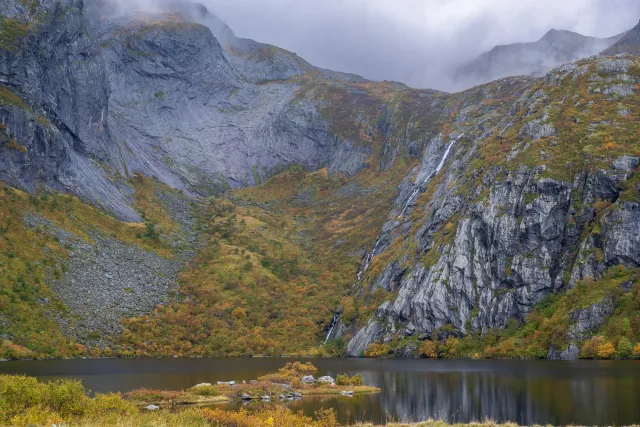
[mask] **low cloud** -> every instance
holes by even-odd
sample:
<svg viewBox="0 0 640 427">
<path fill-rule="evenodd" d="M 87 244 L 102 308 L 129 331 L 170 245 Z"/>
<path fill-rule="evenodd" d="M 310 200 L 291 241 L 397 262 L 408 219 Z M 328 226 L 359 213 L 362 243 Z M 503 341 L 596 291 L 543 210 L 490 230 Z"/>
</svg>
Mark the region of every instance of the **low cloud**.
<svg viewBox="0 0 640 427">
<path fill-rule="evenodd" d="M 374 80 L 396 80 L 415 87 L 452 90 L 449 76 L 452 66 L 472 58 L 496 45 L 539 40 L 550 28 L 563 29 L 599 37 L 611 36 L 634 27 L 640 18 L 640 0 L 367 0 L 198 0 L 232 28 L 237 35 L 276 45 L 292 51 L 320 67 L 359 74 Z M 127 7 L 157 8 L 160 1 L 148 0 L 117 0 Z"/>
</svg>

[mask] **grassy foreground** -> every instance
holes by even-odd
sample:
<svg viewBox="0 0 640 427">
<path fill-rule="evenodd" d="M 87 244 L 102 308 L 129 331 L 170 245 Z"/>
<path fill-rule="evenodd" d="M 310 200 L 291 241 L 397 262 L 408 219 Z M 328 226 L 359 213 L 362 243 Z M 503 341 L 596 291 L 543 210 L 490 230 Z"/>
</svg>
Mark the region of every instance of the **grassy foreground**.
<svg viewBox="0 0 640 427">
<path fill-rule="evenodd" d="M 301 380 L 304 376 L 314 374 L 318 369 L 312 365 L 297 362 L 288 364 L 277 372 L 260 377 L 257 381 L 235 385 L 219 384 L 200 384 L 184 391 L 169 391 L 142 389 L 132 391 L 123 395 L 118 393 L 100 394 L 90 397 L 80 382 L 71 380 L 42 383 L 31 377 L 10 375 L 0 376 L 0 426 L 47 426 L 63 424 L 69 426 L 217 426 L 251 427 L 256 426 L 308 426 L 327 427 L 340 425 L 332 411 L 319 411 L 314 418 L 307 417 L 275 404 L 270 408 L 253 411 L 228 411 L 217 408 L 197 407 L 176 411 L 176 406 L 214 404 L 241 400 L 275 400 L 289 396 L 300 398 L 304 395 L 328 395 L 346 392 L 355 394 L 378 392 L 377 388 L 364 385 L 361 376 L 338 375 L 335 384 L 305 384 Z M 139 408 L 153 406 L 153 411 Z"/>
</svg>

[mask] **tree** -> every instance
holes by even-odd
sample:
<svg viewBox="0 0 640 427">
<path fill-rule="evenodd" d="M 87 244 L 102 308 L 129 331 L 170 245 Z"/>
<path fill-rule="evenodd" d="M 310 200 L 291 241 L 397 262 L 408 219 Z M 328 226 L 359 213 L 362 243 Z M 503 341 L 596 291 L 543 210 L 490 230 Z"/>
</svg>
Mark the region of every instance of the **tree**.
<svg viewBox="0 0 640 427">
<path fill-rule="evenodd" d="M 637 343 L 633 349 L 632 356 L 637 359 L 640 358 L 640 343 Z"/>
<path fill-rule="evenodd" d="M 605 339 L 601 336 L 595 336 L 590 339 L 586 340 L 583 345 L 580 355 L 581 358 L 592 359 L 598 357 L 598 351 L 599 347 L 605 344 Z"/>
<path fill-rule="evenodd" d="M 438 357 L 436 346 L 431 340 L 427 340 L 425 341 L 424 341 L 419 350 L 420 354 L 427 358 L 434 359 Z"/>
<path fill-rule="evenodd" d="M 606 341 L 605 343 L 597 347 L 597 356 L 602 359 L 609 359 L 615 352 L 615 348 L 611 342 L 610 341 Z"/>
<path fill-rule="evenodd" d="M 447 358 L 455 358 L 459 356 L 459 342 L 458 338 L 452 337 L 450 337 L 445 341 L 444 346 L 444 352 Z"/>
<path fill-rule="evenodd" d="M 631 357 L 632 354 L 634 349 L 632 344 L 626 337 L 622 337 L 619 341 L 617 349 L 618 355 L 618 357 L 626 359 L 630 357 Z"/>
</svg>

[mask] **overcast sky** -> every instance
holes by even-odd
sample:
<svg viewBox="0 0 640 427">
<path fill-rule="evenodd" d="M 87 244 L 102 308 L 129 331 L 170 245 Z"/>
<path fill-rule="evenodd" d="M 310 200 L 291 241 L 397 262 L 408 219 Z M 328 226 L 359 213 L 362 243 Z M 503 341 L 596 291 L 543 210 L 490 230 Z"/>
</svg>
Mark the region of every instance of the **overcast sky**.
<svg viewBox="0 0 640 427">
<path fill-rule="evenodd" d="M 495 45 L 538 40 L 551 28 L 572 30 L 583 34 L 604 37 L 619 33 L 635 26 L 640 19 L 640 0 L 199 0 L 228 24 L 237 35 L 276 45 L 297 53 L 315 65 L 335 70 L 356 73 L 375 80 L 397 80 L 415 87 L 426 87 L 448 89 L 444 73 L 452 63 L 471 58 Z"/>
</svg>

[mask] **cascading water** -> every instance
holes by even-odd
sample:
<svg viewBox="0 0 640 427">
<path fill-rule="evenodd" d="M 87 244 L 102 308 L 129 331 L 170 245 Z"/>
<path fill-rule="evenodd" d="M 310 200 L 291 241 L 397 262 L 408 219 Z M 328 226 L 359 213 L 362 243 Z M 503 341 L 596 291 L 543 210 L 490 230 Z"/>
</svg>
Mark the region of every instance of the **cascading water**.
<svg viewBox="0 0 640 427">
<path fill-rule="evenodd" d="M 330 338 L 331 335 L 340 317 L 340 315 L 339 311 L 336 311 L 331 322 L 329 330 L 324 341 L 324 344 L 326 344 Z"/>
<path fill-rule="evenodd" d="M 464 132 L 449 144 L 440 162 L 434 171 L 425 179 L 421 185 L 417 186 L 409 198 L 402 212 L 399 217 L 400 218 L 404 215 L 412 202 L 419 192 L 421 187 L 425 186 L 428 182 L 431 179 L 441 171 L 450 153 L 453 146 L 458 140 L 464 136 Z M 361 282 L 363 273 L 367 271 L 379 245 L 381 240 L 379 237 L 375 243 L 370 253 L 366 255 L 364 265 L 358 270 L 357 277 L 357 282 L 353 285 L 354 289 Z M 340 312 L 336 311 L 331 322 L 329 329 L 324 341 L 325 345 L 330 338 L 333 331 L 340 318 Z"/>
<path fill-rule="evenodd" d="M 422 187 L 426 185 L 431 179 L 441 171 L 448 157 L 453 146 L 458 140 L 464 136 L 464 133 L 463 133 L 450 143 L 447 148 L 440 162 L 434 171 L 425 179 L 421 185 L 417 186 L 408 199 L 406 203 L 404 208 L 398 218 L 402 218 L 417 195 Z"/>
</svg>

